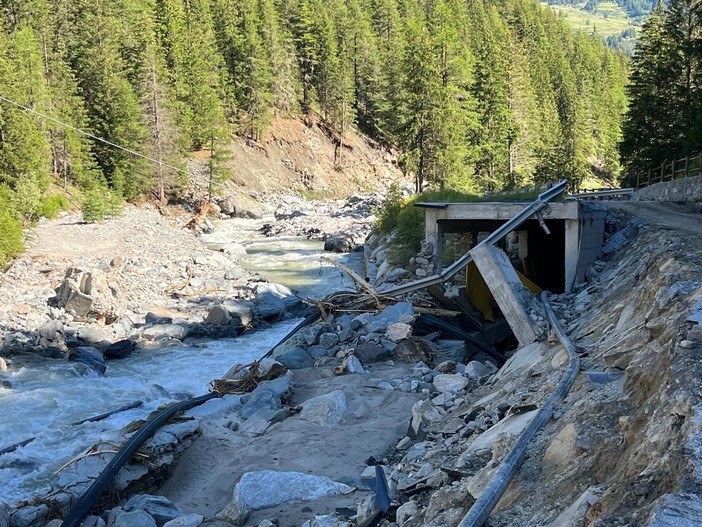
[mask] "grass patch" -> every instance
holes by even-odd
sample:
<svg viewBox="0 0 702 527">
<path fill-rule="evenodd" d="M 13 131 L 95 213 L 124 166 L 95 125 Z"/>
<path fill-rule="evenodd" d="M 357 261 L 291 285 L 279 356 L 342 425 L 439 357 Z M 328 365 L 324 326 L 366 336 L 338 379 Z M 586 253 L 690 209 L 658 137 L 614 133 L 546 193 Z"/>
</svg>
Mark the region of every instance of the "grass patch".
<svg viewBox="0 0 702 527">
<path fill-rule="evenodd" d="M 630 20 L 625 10 L 613 3 L 609 2 L 599 3 L 596 13 L 591 13 L 581 10 L 585 3 L 585 2 L 576 6 L 554 5 L 548 6 L 557 14 L 562 17 L 570 24 L 573 29 L 591 33 L 596 30 L 601 37 L 615 36 L 620 34 L 632 25 Z M 545 2 L 541 2 L 545 6 L 549 5 Z"/>
</svg>

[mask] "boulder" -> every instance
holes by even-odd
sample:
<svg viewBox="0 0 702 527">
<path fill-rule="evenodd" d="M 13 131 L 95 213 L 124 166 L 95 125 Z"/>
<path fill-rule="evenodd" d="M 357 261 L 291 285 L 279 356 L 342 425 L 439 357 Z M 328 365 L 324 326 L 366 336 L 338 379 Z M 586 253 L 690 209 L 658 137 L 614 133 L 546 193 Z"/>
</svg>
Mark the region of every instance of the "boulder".
<svg viewBox="0 0 702 527">
<path fill-rule="evenodd" d="M 136 345 L 133 341 L 126 339 L 117 341 L 107 347 L 103 353 L 106 359 L 123 359 L 127 357 L 132 354 L 136 347 Z"/>
<path fill-rule="evenodd" d="M 391 325 L 399 322 L 410 323 L 414 321 L 414 310 L 412 304 L 408 302 L 400 302 L 385 309 L 373 318 L 376 320 L 383 320 L 387 322 L 387 325 Z"/>
<path fill-rule="evenodd" d="M 439 412 L 432 404 L 430 400 L 422 400 L 414 404 L 411 410 L 410 433 L 411 437 L 417 437 L 426 426 L 442 417 Z"/>
<path fill-rule="evenodd" d="M 44 504 L 37 505 L 32 505 L 20 508 L 11 514 L 10 526 L 14 527 L 29 527 L 40 523 L 46 520 L 49 510 L 48 506 Z"/>
<path fill-rule="evenodd" d="M 179 517 L 169 521 L 165 523 L 163 527 L 197 527 L 203 523 L 204 519 L 203 515 L 198 514 L 188 514 L 188 515 Z"/>
<path fill-rule="evenodd" d="M 452 392 L 458 392 L 465 389 L 470 383 L 470 379 L 458 374 L 437 374 L 433 380 L 433 384 L 436 390 L 441 393 Z"/>
<path fill-rule="evenodd" d="M 228 299 L 223 302 L 222 305 L 232 317 L 235 317 L 239 319 L 243 325 L 247 326 L 251 324 L 256 316 L 257 312 L 256 304 L 252 302 L 239 300 Z"/>
<path fill-rule="evenodd" d="M 348 486 L 325 477 L 295 472 L 281 472 L 269 470 L 245 473 L 235 487 L 233 501 L 253 510 L 258 510 L 277 506 L 281 504 L 293 501 L 311 501 L 349 491 L 352 489 Z"/>
<path fill-rule="evenodd" d="M 237 499 L 235 493 L 235 498 L 219 513 L 216 516 L 217 519 L 225 521 L 236 527 L 243 526 L 247 521 L 251 511 L 251 508 L 244 502 Z"/>
<path fill-rule="evenodd" d="M 388 359 L 392 356 L 392 352 L 377 344 L 372 342 L 366 342 L 354 348 L 354 354 L 365 364 L 369 364 Z"/>
<path fill-rule="evenodd" d="M 346 253 L 354 251 L 356 247 L 356 244 L 352 235 L 348 233 L 335 233 L 327 238 L 324 244 L 324 250 L 328 252 L 342 253 Z"/>
<path fill-rule="evenodd" d="M 393 342 L 399 342 L 406 339 L 410 337 L 412 333 L 412 326 L 402 322 L 398 322 L 387 326 L 386 333 L 387 339 Z"/>
<path fill-rule="evenodd" d="M 183 515 L 173 502 L 162 496 L 141 494 L 136 495 L 129 499 L 123 507 L 124 511 L 145 511 L 154 519 L 158 527 L 162 527 L 167 522 Z"/>
<path fill-rule="evenodd" d="M 53 300 L 57 307 L 62 308 L 67 312 L 73 314 L 78 321 L 91 316 L 98 318 L 104 317 L 107 324 L 111 323 L 122 316 L 124 308 L 120 284 L 105 273 L 97 269 L 82 270 L 77 268 L 69 268 L 61 284 L 56 290 L 56 295 Z"/>
<path fill-rule="evenodd" d="M 243 260 L 247 257 L 247 252 L 245 248 L 240 244 L 236 243 L 228 243 L 220 248 L 220 251 L 226 255 L 230 260 L 235 262 L 239 262 Z"/>
<path fill-rule="evenodd" d="M 149 514 L 142 510 L 136 510 L 129 512 L 125 512 L 123 511 L 117 514 L 114 522 L 110 527 L 157 527 L 156 521 Z"/>
<path fill-rule="evenodd" d="M 225 326 L 232 322 L 232 318 L 225 306 L 217 305 L 212 308 L 205 319 L 206 324 L 221 326 Z"/>
<path fill-rule="evenodd" d="M 55 320 L 49 320 L 42 325 L 38 328 L 37 333 L 43 338 L 49 341 L 53 341 L 62 340 L 64 337 L 64 328 L 63 324 L 59 321 Z"/>
<path fill-rule="evenodd" d="M 106 527 L 106 522 L 100 517 L 91 515 L 86 517 L 81 524 L 80 527 Z"/>
<path fill-rule="evenodd" d="M 313 366 L 314 360 L 312 356 L 303 349 L 298 347 L 294 347 L 289 349 L 285 349 L 279 352 L 276 350 L 273 356 L 275 359 L 289 369 L 299 369 Z"/>
<path fill-rule="evenodd" d="M 472 361 L 467 364 L 464 372 L 467 377 L 476 382 L 478 382 L 483 378 L 487 376 L 491 373 L 490 369 L 482 363 L 478 361 Z"/>
<path fill-rule="evenodd" d="M 356 373 L 361 374 L 365 373 L 363 366 L 359 360 L 352 354 L 345 359 L 346 369 L 347 372 L 352 374 Z"/>
<path fill-rule="evenodd" d="M 261 409 L 271 409 L 276 410 L 281 408 L 280 400 L 272 391 L 257 388 L 245 401 L 239 413 L 242 418 L 247 419 Z"/>
<path fill-rule="evenodd" d="M 70 350 L 68 356 L 68 360 L 85 364 L 97 372 L 101 375 L 105 373 L 106 369 L 106 364 L 102 353 L 97 348 L 89 347 L 78 347 Z"/>
<path fill-rule="evenodd" d="M 165 340 L 170 339 L 183 340 L 189 335 L 189 329 L 185 325 L 177 324 L 162 324 L 145 328 L 142 333 L 142 337 L 148 340 Z"/>
<path fill-rule="evenodd" d="M 337 345 L 340 341 L 339 336 L 335 333 L 324 333 L 319 336 L 319 345 L 323 347 L 328 350 Z"/>
<path fill-rule="evenodd" d="M 303 408 L 299 416 L 302 419 L 316 424 L 322 427 L 333 428 L 337 426 L 343 419 L 347 406 L 345 394 L 342 390 L 337 390 L 308 400 L 303 403 Z"/>
</svg>

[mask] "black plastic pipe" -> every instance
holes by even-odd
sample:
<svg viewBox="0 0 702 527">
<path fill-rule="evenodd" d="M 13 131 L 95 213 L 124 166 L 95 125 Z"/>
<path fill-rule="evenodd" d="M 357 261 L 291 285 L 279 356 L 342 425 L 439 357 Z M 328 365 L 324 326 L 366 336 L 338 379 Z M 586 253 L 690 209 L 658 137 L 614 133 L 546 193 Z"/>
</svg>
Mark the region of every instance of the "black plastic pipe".
<svg viewBox="0 0 702 527">
<path fill-rule="evenodd" d="M 519 438 L 482 493 L 461 521 L 457 527 L 482 527 L 501 498 L 523 461 L 528 444 L 541 427 L 547 423 L 553 415 L 555 404 L 564 399 L 572 386 L 580 369 L 580 361 L 574 346 L 560 325 L 547 299 L 547 292 L 543 291 L 541 295 L 549 320 L 561 343 L 567 350 L 570 358 L 567 370 L 555 390 Z"/>
</svg>

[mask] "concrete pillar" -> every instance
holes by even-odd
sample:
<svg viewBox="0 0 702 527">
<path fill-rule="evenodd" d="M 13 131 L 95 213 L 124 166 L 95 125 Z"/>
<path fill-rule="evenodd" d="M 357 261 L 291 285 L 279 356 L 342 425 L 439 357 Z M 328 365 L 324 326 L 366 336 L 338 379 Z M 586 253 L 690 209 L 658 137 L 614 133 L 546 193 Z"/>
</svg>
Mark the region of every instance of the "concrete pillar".
<svg viewBox="0 0 702 527">
<path fill-rule="evenodd" d="M 580 249 L 580 219 L 565 219 L 565 253 L 564 257 L 565 275 L 564 291 L 567 293 L 571 291 L 575 283 L 578 265 Z"/>
<path fill-rule="evenodd" d="M 439 237 L 439 225 L 437 220 L 439 212 L 439 210 L 437 209 L 426 208 L 425 211 L 425 240 L 432 243 L 434 246 L 434 254 L 437 254 L 438 241 Z"/>
<path fill-rule="evenodd" d="M 505 317 L 519 343 L 523 347 L 531 343 L 537 339 L 538 330 L 529 316 L 528 307 L 533 298 L 531 294 L 523 285 L 519 279 L 507 256 L 502 250 L 490 245 L 483 245 L 472 250 L 473 260 Z"/>
</svg>

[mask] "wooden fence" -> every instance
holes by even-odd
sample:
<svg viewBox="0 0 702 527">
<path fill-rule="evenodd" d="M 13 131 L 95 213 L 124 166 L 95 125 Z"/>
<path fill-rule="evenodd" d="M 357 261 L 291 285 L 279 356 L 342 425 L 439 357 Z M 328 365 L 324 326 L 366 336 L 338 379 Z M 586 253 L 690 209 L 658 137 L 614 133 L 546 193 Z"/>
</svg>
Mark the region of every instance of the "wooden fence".
<svg viewBox="0 0 702 527">
<path fill-rule="evenodd" d="M 682 159 L 669 162 L 664 162 L 660 167 L 648 169 L 648 173 L 638 172 L 629 176 L 629 186 L 639 189 L 656 183 L 697 176 L 702 176 L 702 152 L 693 157 L 686 157 Z"/>
</svg>

